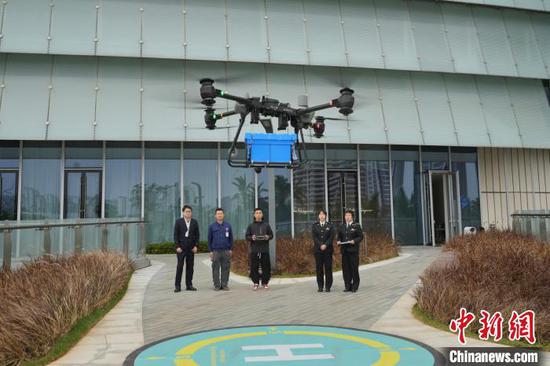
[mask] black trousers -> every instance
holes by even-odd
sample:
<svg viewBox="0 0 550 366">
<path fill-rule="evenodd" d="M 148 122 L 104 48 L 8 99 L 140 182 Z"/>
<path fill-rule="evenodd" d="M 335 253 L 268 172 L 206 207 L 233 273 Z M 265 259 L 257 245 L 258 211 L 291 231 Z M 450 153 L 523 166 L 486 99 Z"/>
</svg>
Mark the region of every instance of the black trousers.
<svg viewBox="0 0 550 366">
<path fill-rule="evenodd" d="M 186 286 L 187 288 L 192 287 L 192 283 L 194 268 L 194 253 L 191 251 L 182 251 L 181 253 L 177 253 L 177 265 L 175 283 L 175 288 L 181 288 L 181 284 L 183 268 L 185 262 L 186 271 L 185 278 Z"/>
<path fill-rule="evenodd" d="M 346 290 L 358 290 L 360 280 L 359 275 L 359 252 L 342 252 L 342 264 L 343 276 Z"/>
<path fill-rule="evenodd" d="M 326 286 L 326 289 L 331 289 L 333 281 L 333 271 L 332 267 L 333 257 L 331 252 L 321 251 L 323 252 L 315 252 L 316 271 L 318 288 L 322 288 Z"/>
<path fill-rule="evenodd" d="M 271 269 L 270 256 L 269 252 L 265 253 L 250 253 L 250 276 L 254 284 L 259 284 L 260 282 L 264 285 L 269 283 L 271 276 Z M 259 270 L 261 264 L 262 272 L 260 276 Z"/>
</svg>

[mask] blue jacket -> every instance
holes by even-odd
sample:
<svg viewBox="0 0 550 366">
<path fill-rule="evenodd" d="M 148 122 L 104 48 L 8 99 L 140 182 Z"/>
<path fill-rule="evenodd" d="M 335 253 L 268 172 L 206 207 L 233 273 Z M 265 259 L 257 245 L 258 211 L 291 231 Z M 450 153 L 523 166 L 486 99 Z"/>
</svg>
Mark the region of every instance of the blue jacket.
<svg viewBox="0 0 550 366">
<path fill-rule="evenodd" d="M 232 229 L 230 224 L 224 221 L 221 225 L 215 222 L 209 225 L 208 232 L 208 247 L 209 251 L 222 250 L 231 250 L 233 245 L 233 236 Z"/>
</svg>

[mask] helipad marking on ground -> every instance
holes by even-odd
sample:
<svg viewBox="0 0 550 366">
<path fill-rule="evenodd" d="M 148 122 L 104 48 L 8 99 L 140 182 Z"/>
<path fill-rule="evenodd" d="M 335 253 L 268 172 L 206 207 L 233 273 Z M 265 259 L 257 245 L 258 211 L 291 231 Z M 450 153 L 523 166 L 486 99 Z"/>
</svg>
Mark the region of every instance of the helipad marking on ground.
<svg viewBox="0 0 550 366">
<path fill-rule="evenodd" d="M 159 341 L 140 348 L 127 357 L 124 366 L 142 366 L 146 365 L 204 366 L 224 365 L 239 366 L 280 366 L 287 365 L 298 366 L 367 365 L 380 366 L 427 365 L 434 366 L 444 364 L 441 355 L 429 347 L 414 341 L 382 333 L 356 329 L 333 327 L 298 325 L 288 325 L 274 326 L 270 325 L 213 330 L 183 335 Z"/>
</svg>

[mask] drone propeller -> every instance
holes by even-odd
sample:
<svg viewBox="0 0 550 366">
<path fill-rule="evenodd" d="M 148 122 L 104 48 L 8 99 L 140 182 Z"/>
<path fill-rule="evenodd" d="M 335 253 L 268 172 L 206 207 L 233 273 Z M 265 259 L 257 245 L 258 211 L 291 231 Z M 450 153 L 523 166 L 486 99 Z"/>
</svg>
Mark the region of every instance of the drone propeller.
<svg viewBox="0 0 550 366">
<path fill-rule="evenodd" d="M 323 120 L 340 121 L 348 121 L 348 119 L 340 118 L 327 117 L 323 117 L 319 116 Z"/>
<path fill-rule="evenodd" d="M 235 125 L 225 126 L 215 126 L 214 124 L 213 128 L 210 128 L 206 126 L 202 127 L 186 127 L 186 129 L 191 130 L 202 130 L 206 129 L 210 130 L 229 129 L 236 128 L 240 127 Z"/>
<path fill-rule="evenodd" d="M 329 117 L 319 116 L 315 116 L 315 121 L 318 122 L 324 122 L 325 120 L 336 121 L 356 121 L 355 119 L 349 118 L 341 118 Z"/>
<path fill-rule="evenodd" d="M 209 75 L 207 78 L 214 80 L 218 85 L 226 85 L 230 83 L 246 81 L 249 80 L 250 76 L 249 74 L 242 72 L 232 72 L 228 75 Z M 194 82 L 201 82 L 199 81 L 203 79 L 206 77 L 201 77 L 191 81 Z"/>
</svg>

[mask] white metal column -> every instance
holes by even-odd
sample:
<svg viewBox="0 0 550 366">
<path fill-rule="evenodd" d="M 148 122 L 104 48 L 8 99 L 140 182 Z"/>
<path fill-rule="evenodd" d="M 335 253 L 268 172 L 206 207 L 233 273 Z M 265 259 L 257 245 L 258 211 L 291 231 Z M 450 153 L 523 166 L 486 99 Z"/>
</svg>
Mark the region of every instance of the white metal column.
<svg viewBox="0 0 550 366">
<path fill-rule="evenodd" d="M 391 145 L 388 145 L 388 153 L 389 169 L 390 191 L 390 202 L 391 224 L 391 231 L 392 239 L 395 240 L 395 230 L 394 209 L 393 188 L 393 175 L 391 153 Z"/>
<path fill-rule="evenodd" d="M 140 163 L 141 169 L 141 211 L 140 218 L 144 220 L 145 208 L 145 143 L 146 142 L 142 141 L 141 146 L 141 165 Z"/>
<path fill-rule="evenodd" d="M 217 194 L 218 196 L 217 201 L 218 207 L 221 207 L 221 198 L 222 200 L 221 191 L 221 145 L 219 141 L 217 144 Z"/>
<path fill-rule="evenodd" d="M 65 182 L 65 173 L 64 175 L 65 169 L 65 141 L 62 141 L 61 148 L 61 159 L 60 166 L 61 164 L 60 175 L 60 210 L 59 219 L 62 220 L 64 219 L 64 204 L 65 188 L 64 190 Z"/>
<path fill-rule="evenodd" d="M 293 238 L 295 237 L 294 218 L 294 188 L 293 179 L 294 173 L 293 175 L 294 170 L 290 170 L 290 182 L 291 208 L 291 237 Z"/>
<path fill-rule="evenodd" d="M 106 186 L 106 141 L 103 141 L 102 148 L 102 179 L 101 186 L 102 184 L 101 195 L 101 218 L 105 218 L 105 212 Z"/>
</svg>

